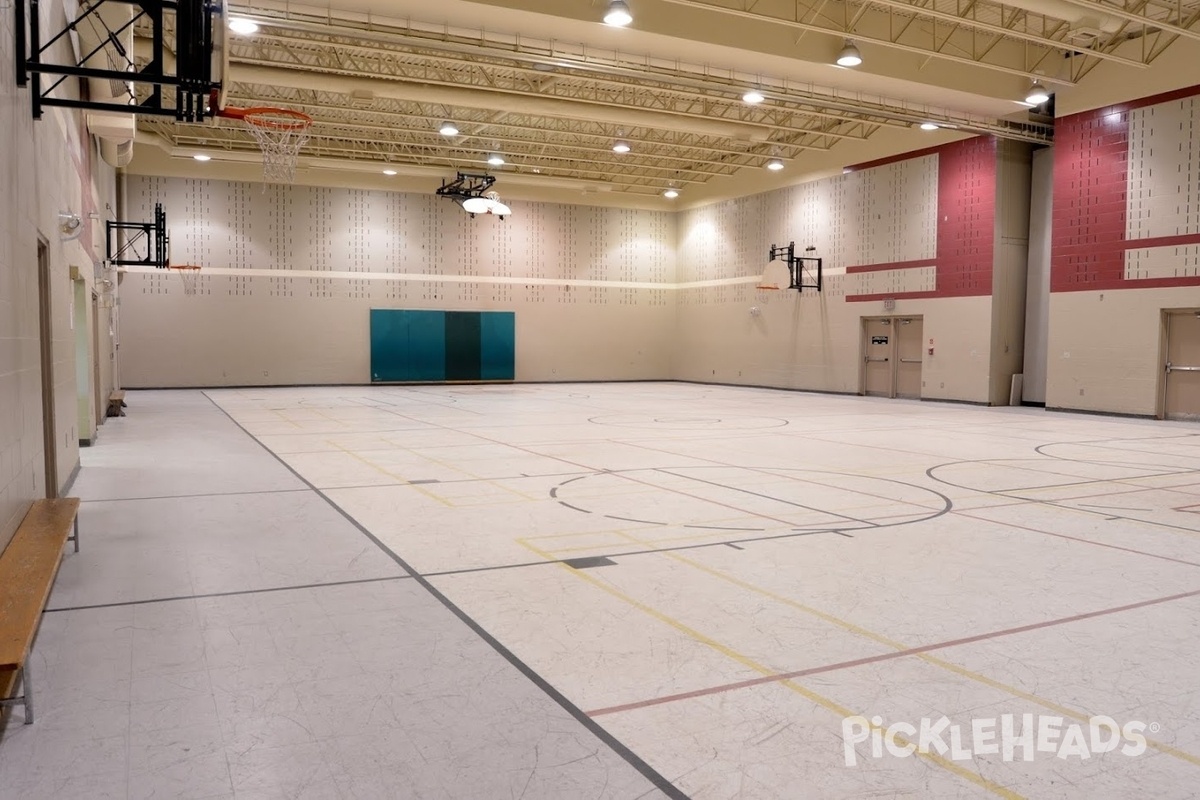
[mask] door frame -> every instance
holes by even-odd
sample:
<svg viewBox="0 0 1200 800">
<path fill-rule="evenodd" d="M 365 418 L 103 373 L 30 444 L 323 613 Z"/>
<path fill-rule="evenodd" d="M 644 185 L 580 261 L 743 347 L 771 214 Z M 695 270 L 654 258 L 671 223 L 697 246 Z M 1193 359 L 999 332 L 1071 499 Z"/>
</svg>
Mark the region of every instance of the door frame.
<svg viewBox="0 0 1200 800">
<path fill-rule="evenodd" d="M 37 259 L 40 375 L 42 408 L 42 422 L 44 457 L 45 497 L 52 499 L 59 496 L 57 449 L 56 408 L 54 386 L 52 279 L 48 239 L 38 236 Z"/>
<path fill-rule="evenodd" d="M 1188 314 L 1200 316 L 1200 308 L 1190 307 L 1181 308 L 1165 308 L 1160 310 L 1160 326 L 1158 359 L 1156 367 L 1157 373 L 1156 389 L 1157 393 L 1155 415 L 1157 419 L 1166 419 L 1167 387 L 1167 377 L 1166 364 L 1169 357 L 1170 337 L 1170 320 L 1173 315 Z"/>
<path fill-rule="evenodd" d="M 867 388 L 867 350 L 869 346 L 867 342 L 867 326 L 869 322 L 882 321 L 888 321 L 889 328 L 893 328 L 895 324 L 891 315 L 871 315 L 860 317 L 859 380 L 859 396 L 881 396 L 879 395 L 868 395 Z M 896 388 L 895 355 L 897 346 L 895 333 L 889 333 L 888 353 L 890 378 L 887 399 L 894 399 Z"/>
<path fill-rule="evenodd" d="M 888 346 L 889 350 L 890 377 L 888 399 L 898 399 L 899 343 L 898 331 L 902 320 L 921 321 L 923 333 L 924 313 L 904 314 L 866 315 L 860 317 L 859 378 L 859 396 L 868 396 L 866 384 L 867 360 L 867 339 L 866 328 L 869 321 L 887 321 L 890 329 Z M 922 355 L 922 383 L 924 379 L 923 371 L 924 360 Z M 924 336 L 922 335 L 922 354 L 924 351 Z M 923 397 L 923 391 L 917 399 Z"/>
</svg>

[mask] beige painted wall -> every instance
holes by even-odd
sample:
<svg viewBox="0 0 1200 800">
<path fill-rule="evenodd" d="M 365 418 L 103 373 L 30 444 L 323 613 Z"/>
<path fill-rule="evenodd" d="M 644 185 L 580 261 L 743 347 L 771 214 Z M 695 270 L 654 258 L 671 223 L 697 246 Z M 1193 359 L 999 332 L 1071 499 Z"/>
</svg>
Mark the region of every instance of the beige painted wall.
<svg viewBox="0 0 1200 800">
<path fill-rule="evenodd" d="M 185 297 L 178 277 L 159 271 L 130 271 L 121 276 L 120 378 L 124 387 L 369 383 L 369 309 L 510 310 L 516 318 L 516 379 L 521 381 L 665 379 L 671 375 L 671 334 L 674 327 L 675 216 L 664 212 L 513 202 L 513 215 L 504 221 L 485 216 L 472 220 L 448 200 L 429 195 L 308 187 L 273 187 L 264 192 L 256 184 L 129 176 L 126 190 L 130 217 L 150 219 L 157 201 L 167 210 L 174 262 L 202 265 L 198 294 Z"/>
<path fill-rule="evenodd" d="M 1047 407 L 1145 415 L 1156 415 L 1158 402 L 1158 383 L 1165 358 L 1161 351 L 1162 309 L 1200 308 L 1200 286 L 1094 292 L 1051 293 L 1047 395 Z"/>
<path fill-rule="evenodd" d="M 60 482 L 66 482 L 78 463 L 79 436 L 70 266 L 79 266 L 90 285 L 98 238 L 85 213 L 96 204 L 98 192 L 88 173 L 107 169 L 91 164 L 88 137 L 79 133 L 78 116 L 50 109 L 36 124 L 30 114 L 29 89 L 17 89 L 13 72 L 13 40 L 11 34 L 0 38 L 0 131 L 4 144 L 0 159 L 0 184 L 7 188 L 0 200 L 0 549 L 7 544 L 32 500 L 45 496 L 39 339 L 37 246 L 40 236 L 49 243 L 56 435 L 54 451 Z M 60 210 L 83 214 L 87 230 L 75 240 L 65 241 L 58 227 Z M 62 19 L 61 3 L 43 5 L 44 22 Z"/>
<path fill-rule="evenodd" d="M 990 347 L 992 361 L 989 400 L 992 405 L 1007 405 L 1010 401 L 1012 377 L 1022 372 L 1024 352 L 1025 316 L 1030 220 L 1030 198 L 1032 170 L 1032 146 L 1003 140 L 997 147 L 996 215 L 992 291 L 992 332 Z"/>
<path fill-rule="evenodd" d="M 861 391 L 862 318 L 882 316 L 923 316 L 924 339 L 935 339 L 935 354 L 924 356 L 922 398 L 987 402 L 988 394 L 991 298 L 983 297 L 898 300 L 894 311 L 885 311 L 881 302 L 845 303 L 841 297 L 782 291 L 766 305 L 757 301 L 751 289 L 725 303 L 679 307 L 675 379 L 852 393 Z M 757 306 L 759 314 L 750 313 Z"/>
<path fill-rule="evenodd" d="M 882 301 L 846 302 L 846 295 L 932 290 L 933 268 L 845 274 L 846 266 L 932 259 L 936 255 L 937 159 L 928 156 L 681 213 L 680 217 L 679 280 L 698 284 L 679 290 L 673 377 L 680 379 L 852 393 L 861 392 L 862 318 L 883 316 L 923 316 L 925 340 L 934 339 L 934 355 L 924 354 L 922 397 L 988 403 L 993 308 L 991 297 L 901 299 L 888 311 Z M 766 245 L 795 240 L 799 250 L 812 245 L 827 271 L 822 294 L 811 290 L 759 293 L 754 286 L 761 280 L 786 283 L 786 272 L 766 263 Z"/>
</svg>

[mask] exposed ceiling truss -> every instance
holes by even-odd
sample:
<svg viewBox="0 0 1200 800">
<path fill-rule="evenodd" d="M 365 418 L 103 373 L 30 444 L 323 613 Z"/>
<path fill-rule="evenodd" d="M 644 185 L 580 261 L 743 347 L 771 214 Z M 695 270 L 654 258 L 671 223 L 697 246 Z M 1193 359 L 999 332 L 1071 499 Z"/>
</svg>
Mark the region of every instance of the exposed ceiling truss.
<svg viewBox="0 0 1200 800">
<path fill-rule="evenodd" d="M 242 9 L 262 25 L 256 35 L 228 38 L 229 73 L 223 100 L 234 107 L 273 106 L 303 111 L 315 119 L 303 157 L 444 171 L 479 169 L 491 152 L 504 155 L 506 172 L 575 181 L 584 186 L 641 195 L 658 194 L 665 185 L 700 184 L 778 159 L 791 160 L 929 121 L 949 129 L 1040 143 L 1052 141 L 1052 128 L 1016 114 L 998 117 L 676 60 L 624 53 L 582 44 L 373 18 L 361 14 L 311 13 L 294 7 Z M 930 64 L 968 64 L 980 70 L 1071 84 L 1105 61 L 1136 72 L 1179 38 L 1199 39 L 1200 0 L 1008 0 L 648 0 L 693 16 L 730 17 L 797 29 L 796 38 L 824 34 L 922 56 Z M 138 126 L 169 149 L 207 148 L 246 156 L 256 144 L 240 123 L 224 118 L 208 126 L 142 118 Z M 741 101 L 748 84 L 758 87 L 766 101 L 754 106 Z M 461 133 L 447 138 L 436 131 L 443 119 L 453 121 Z M 630 153 L 612 152 L 617 139 L 629 143 Z"/>
<path fill-rule="evenodd" d="M 1200 40 L 1200 4 L 1192 0 L 1024 0 L 1005 2 L 990 0 L 702 0 L 662 0 L 675 6 L 789 26 L 799 31 L 830 34 L 940 60 L 1036 78 L 1051 78 L 1065 85 L 1074 84 L 1104 60 L 1135 68 L 1147 66 L 1179 37 Z M 1135 38 L 1139 42 L 1133 49 L 1124 46 Z"/>
</svg>

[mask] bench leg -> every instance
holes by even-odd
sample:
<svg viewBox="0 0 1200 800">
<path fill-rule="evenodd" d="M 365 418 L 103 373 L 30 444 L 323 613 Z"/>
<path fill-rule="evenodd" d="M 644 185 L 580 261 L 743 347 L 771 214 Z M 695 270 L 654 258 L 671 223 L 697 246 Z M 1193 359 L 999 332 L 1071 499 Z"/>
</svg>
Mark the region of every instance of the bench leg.
<svg viewBox="0 0 1200 800">
<path fill-rule="evenodd" d="M 25 715 L 24 724 L 32 724 L 34 720 L 33 695 L 31 684 L 29 667 L 28 662 L 21 668 L 21 682 L 23 693 L 23 703 L 25 710 Z"/>
<path fill-rule="evenodd" d="M 79 553 L 79 523 L 78 516 L 76 516 L 73 523 L 73 535 L 69 537 L 69 541 L 73 541 L 74 545 L 74 552 Z"/>
</svg>

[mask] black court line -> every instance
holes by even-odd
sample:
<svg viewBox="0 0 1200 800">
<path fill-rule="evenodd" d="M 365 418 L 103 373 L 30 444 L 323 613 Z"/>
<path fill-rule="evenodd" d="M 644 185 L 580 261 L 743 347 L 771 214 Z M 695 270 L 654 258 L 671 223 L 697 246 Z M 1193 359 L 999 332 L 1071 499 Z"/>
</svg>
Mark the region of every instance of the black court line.
<svg viewBox="0 0 1200 800">
<path fill-rule="evenodd" d="M 175 596 L 118 602 L 64 607 L 46 608 L 43 613 L 86 610 L 150 604 L 185 600 L 215 598 L 259 594 L 277 592 L 395 581 L 412 579 L 410 575 L 397 575 L 384 577 L 277 587 Z"/>
<path fill-rule="evenodd" d="M 236 426 L 319 496 L 422 586 L 425 590 L 550 698 L 664 794 L 673 800 L 691 800 L 687 795 L 600 725 L 518 657 L 431 583 L 426 577 L 415 570 L 400 556 L 389 548 L 343 508 L 310 482 L 250 433 L 206 393 L 201 393 Z"/>
<path fill-rule="evenodd" d="M 237 492 L 220 492 L 189 494 L 130 497 L 102 498 L 83 499 L 81 503 L 99 503 L 137 501 L 146 501 L 172 499 L 245 496 L 290 493 L 303 493 L 309 491 L 305 488 L 292 489 L 268 490 Z"/>
<path fill-rule="evenodd" d="M 739 487 L 725 485 L 721 483 L 687 475 L 681 475 L 666 469 L 656 469 L 656 471 L 686 480 L 692 480 L 715 487 L 742 493 L 810 511 L 827 516 L 834 517 L 868 526 L 879 527 L 878 523 L 853 517 L 835 512 L 814 508 L 810 506 L 757 492 Z M 791 478 L 800 482 L 815 483 L 801 479 Z M 748 512 L 758 516 L 762 516 L 754 512 Z M 789 477 L 780 475 L 776 477 Z"/>
</svg>

